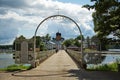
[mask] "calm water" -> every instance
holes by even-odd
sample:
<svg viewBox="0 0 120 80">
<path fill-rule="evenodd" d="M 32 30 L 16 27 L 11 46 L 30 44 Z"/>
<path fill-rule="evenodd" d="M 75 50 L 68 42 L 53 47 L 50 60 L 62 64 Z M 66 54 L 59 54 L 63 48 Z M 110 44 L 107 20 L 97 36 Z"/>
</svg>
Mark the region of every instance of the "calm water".
<svg viewBox="0 0 120 80">
<path fill-rule="evenodd" d="M 102 64 L 106 64 L 113 63 L 118 61 L 120 64 L 120 55 L 116 54 L 118 55 L 113 55 L 107 54 L 105 58 L 102 63 L 98 64 L 98 65 Z M 87 67 L 88 69 L 94 66 L 94 64 L 87 64 Z"/>
<path fill-rule="evenodd" d="M 118 60 L 120 63 L 120 55 L 116 54 L 117 55 L 113 55 L 107 54 L 106 57 L 102 63 L 103 64 L 115 62 Z"/>
<path fill-rule="evenodd" d="M 4 68 L 10 65 L 15 64 L 15 62 L 13 58 L 13 54 L 4 53 L 0 53 L 0 68 Z"/>
</svg>

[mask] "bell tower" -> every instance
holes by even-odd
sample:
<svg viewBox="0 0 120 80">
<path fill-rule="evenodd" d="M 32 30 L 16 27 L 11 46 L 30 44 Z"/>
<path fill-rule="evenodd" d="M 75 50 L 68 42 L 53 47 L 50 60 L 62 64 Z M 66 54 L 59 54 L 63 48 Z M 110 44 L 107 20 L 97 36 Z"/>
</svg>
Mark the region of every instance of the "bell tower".
<svg viewBox="0 0 120 80">
<path fill-rule="evenodd" d="M 61 40 L 61 33 L 57 32 L 56 35 L 56 39 L 57 41 Z"/>
</svg>

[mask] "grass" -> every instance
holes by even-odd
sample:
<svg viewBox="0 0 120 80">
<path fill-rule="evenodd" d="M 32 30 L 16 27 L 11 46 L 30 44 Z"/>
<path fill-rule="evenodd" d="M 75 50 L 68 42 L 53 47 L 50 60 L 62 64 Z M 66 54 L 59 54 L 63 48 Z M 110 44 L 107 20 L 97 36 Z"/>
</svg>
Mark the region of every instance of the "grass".
<svg viewBox="0 0 120 80">
<path fill-rule="evenodd" d="M 0 69 L 0 71 L 16 71 L 23 70 L 27 70 L 31 69 L 31 66 L 25 66 L 21 64 L 19 65 L 13 64 L 15 65 L 11 65 L 6 68 Z"/>
<path fill-rule="evenodd" d="M 1 70 L 0 68 L 0 71 L 6 71 L 6 68 L 2 68 Z"/>
<path fill-rule="evenodd" d="M 89 52 L 87 53 L 92 52 L 96 52 L 98 51 L 94 49 L 90 49 L 86 48 L 84 51 L 85 52 Z"/>
<path fill-rule="evenodd" d="M 103 64 L 90 67 L 88 70 L 92 70 L 101 71 L 116 71 L 117 73 L 118 69 L 118 64 L 116 63 L 111 63 L 109 64 Z"/>
</svg>

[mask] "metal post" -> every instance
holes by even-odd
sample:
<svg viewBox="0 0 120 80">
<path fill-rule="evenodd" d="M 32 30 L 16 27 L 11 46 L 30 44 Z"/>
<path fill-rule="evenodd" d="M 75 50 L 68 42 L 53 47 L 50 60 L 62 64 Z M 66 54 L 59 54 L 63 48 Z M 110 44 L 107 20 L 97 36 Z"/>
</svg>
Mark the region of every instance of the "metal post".
<svg viewBox="0 0 120 80">
<path fill-rule="evenodd" d="M 35 63 L 36 57 L 35 59 L 36 53 L 36 34 L 34 37 L 34 54 L 33 52 L 34 55 L 33 56 L 32 67 L 36 67 Z"/>
</svg>

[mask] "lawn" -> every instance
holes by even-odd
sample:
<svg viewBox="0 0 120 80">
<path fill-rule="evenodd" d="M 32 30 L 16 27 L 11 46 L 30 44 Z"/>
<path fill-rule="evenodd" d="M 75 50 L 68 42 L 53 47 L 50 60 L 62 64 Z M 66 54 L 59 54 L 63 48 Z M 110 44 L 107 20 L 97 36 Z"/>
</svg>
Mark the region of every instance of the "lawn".
<svg viewBox="0 0 120 80">
<path fill-rule="evenodd" d="M 22 64 L 13 64 L 15 65 L 11 65 L 6 68 L 4 68 L 0 69 L 0 71 L 16 71 L 23 70 L 27 70 L 31 69 L 31 66 L 26 66 Z"/>
</svg>

